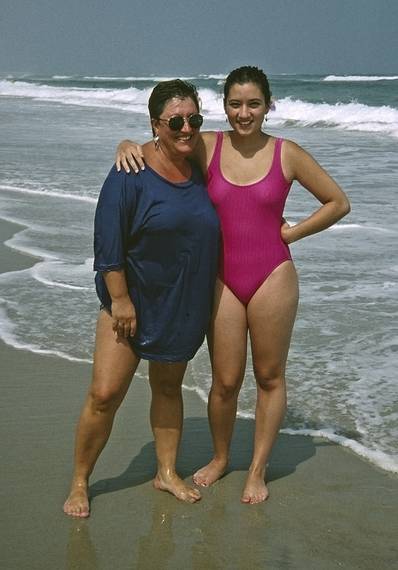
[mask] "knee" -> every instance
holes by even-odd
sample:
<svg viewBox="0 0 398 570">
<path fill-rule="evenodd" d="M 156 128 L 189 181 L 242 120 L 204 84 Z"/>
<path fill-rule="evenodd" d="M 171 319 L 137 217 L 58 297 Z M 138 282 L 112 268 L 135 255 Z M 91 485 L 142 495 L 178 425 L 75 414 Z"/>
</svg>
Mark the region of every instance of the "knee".
<svg viewBox="0 0 398 570">
<path fill-rule="evenodd" d="M 254 373 L 258 387 L 262 390 L 269 392 L 280 389 L 285 389 L 285 378 L 284 374 L 279 367 L 266 367 L 268 368 L 255 369 Z"/>
<path fill-rule="evenodd" d="M 219 378 L 215 377 L 213 383 L 211 390 L 212 395 L 215 396 L 224 401 L 228 401 L 234 399 L 238 397 L 240 386 L 240 382 L 234 380 L 230 378 Z"/>
<path fill-rule="evenodd" d="M 120 404 L 122 397 L 120 391 L 106 387 L 96 387 L 91 389 L 89 395 L 89 401 L 91 409 L 95 413 L 105 413 L 116 409 Z"/>
</svg>

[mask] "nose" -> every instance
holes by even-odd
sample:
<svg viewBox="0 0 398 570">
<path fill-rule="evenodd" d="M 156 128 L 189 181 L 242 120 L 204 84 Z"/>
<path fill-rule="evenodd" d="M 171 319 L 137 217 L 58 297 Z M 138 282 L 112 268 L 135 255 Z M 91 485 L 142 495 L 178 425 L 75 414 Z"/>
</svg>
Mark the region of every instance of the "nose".
<svg viewBox="0 0 398 570">
<path fill-rule="evenodd" d="M 239 116 L 242 118 L 248 117 L 250 114 L 250 110 L 248 106 L 246 105 L 242 105 L 239 110 Z"/>
<path fill-rule="evenodd" d="M 185 132 L 188 133 L 192 132 L 193 129 L 192 128 L 190 125 L 187 117 L 183 117 L 184 120 L 184 124 L 182 128 L 181 127 L 181 132 Z"/>
</svg>

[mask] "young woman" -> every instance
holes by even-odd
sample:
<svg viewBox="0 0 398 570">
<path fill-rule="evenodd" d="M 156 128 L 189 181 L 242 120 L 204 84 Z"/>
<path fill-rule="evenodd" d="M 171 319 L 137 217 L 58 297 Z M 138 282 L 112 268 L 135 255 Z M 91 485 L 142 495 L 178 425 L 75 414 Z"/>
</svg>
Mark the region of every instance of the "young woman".
<svg viewBox="0 0 398 570">
<path fill-rule="evenodd" d="M 95 216 L 95 261 L 97 293 L 102 306 L 98 318 L 92 383 L 78 423 L 75 451 L 75 466 L 70 493 L 64 505 L 64 513 L 84 518 L 89 515 L 88 481 L 97 460 L 109 437 L 116 412 L 126 394 L 141 357 L 149 361 L 149 378 L 152 394 L 150 417 L 155 441 L 158 469 L 154 482 L 156 488 L 170 492 L 181 500 L 192 503 L 200 499 L 198 490 L 186 484 L 176 473 L 176 458 L 182 430 L 183 413 L 181 387 L 188 360 L 192 358 L 202 343 L 209 324 L 217 266 L 219 226 L 217 217 L 206 192 L 202 172 L 188 160 L 198 141 L 202 120 L 195 87 L 179 80 L 159 83 L 153 90 L 148 105 L 155 139 L 142 147 L 147 167 L 138 177 L 111 170 L 101 191 Z"/>
<path fill-rule="evenodd" d="M 267 461 L 286 411 L 285 369 L 298 300 L 298 280 L 288 245 L 305 237 L 323 230 L 335 223 L 350 211 L 349 201 L 338 185 L 306 151 L 292 141 L 275 138 L 263 132 L 262 127 L 271 104 L 271 93 L 266 75 L 256 67 L 246 66 L 234 70 L 227 77 L 224 88 L 224 108 L 232 130 L 227 132 L 203 132 L 193 155 L 207 175 L 208 193 L 220 219 L 222 238 L 221 258 L 215 292 L 215 302 L 208 340 L 213 377 L 208 403 L 208 412 L 215 453 L 211 461 L 193 476 L 194 483 L 207 487 L 219 479 L 227 468 L 230 445 L 237 408 L 238 395 L 244 378 L 247 353 L 247 337 L 250 337 L 253 365 L 257 386 L 255 421 L 254 452 L 241 498 L 243 503 L 256 503 L 266 500 L 269 492 L 265 481 Z M 316 197 L 322 206 L 293 227 L 283 219 L 283 209 L 293 180 Z M 125 140 L 118 148 L 116 166 L 129 170 L 129 164 L 136 171 L 144 167 L 141 148 Z"/>
</svg>

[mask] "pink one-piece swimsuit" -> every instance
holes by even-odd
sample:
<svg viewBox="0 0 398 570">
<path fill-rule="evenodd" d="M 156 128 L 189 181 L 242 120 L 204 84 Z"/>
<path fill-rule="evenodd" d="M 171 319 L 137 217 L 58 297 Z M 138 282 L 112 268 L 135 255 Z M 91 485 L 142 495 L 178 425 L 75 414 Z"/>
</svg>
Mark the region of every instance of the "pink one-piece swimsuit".
<svg viewBox="0 0 398 570">
<path fill-rule="evenodd" d="M 272 164 L 268 174 L 257 182 L 242 186 L 230 182 L 222 175 L 220 163 L 223 133 L 218 131 L 215 150 L 207 174 L 208 193 L 219 217 L 222 237 L 219 276 L 224 283 L 242 303 L 247 304 L 255 293 L 277 266 L 291 258 L 289 249 L 281 237 L 281 226 L 284 207 L 291 185 L 285 178 L 281 166 L 281 155 L 282 139 L 276 139 Z"/>
</svg>

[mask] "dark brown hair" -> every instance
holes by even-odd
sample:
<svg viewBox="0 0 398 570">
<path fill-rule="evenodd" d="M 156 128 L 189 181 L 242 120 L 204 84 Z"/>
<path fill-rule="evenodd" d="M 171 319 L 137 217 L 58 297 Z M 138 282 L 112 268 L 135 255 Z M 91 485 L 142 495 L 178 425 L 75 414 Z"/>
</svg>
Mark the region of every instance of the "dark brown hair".
<svg viewBox="0 0 398 570">
<path fill-rule="evenodd" d="M 226 102 L 231 88 L 236 83 L 242 85 L 246 83 L 254 83 L 259 87 L 263 95 L 266 104 L 270 106 L 271 100 L 271 93 L 269 83 L 266 74 L 259 68 L 252 66 L 242 66 L 231 71 L 227 77 L 224 86 L 224 103 Z"/>
</svg>

